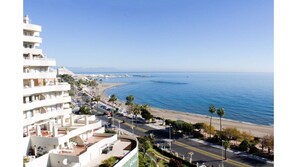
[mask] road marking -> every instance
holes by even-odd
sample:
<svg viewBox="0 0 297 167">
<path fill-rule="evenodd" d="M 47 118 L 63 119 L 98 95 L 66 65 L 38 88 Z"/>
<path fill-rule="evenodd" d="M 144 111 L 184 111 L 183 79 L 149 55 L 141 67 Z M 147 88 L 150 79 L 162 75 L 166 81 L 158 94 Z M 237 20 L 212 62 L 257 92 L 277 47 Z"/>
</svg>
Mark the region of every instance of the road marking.
<svg viewBox="0 0 297 167">
<path fill-rule="evenodd" d="M 177 141 L 176 141 L 173 143 L 182 147 L 187 148 L 193 151 L 195 151 L 208 156 L 219 160 L 222 160 L 221 156 L 205 151 L 191 146 Z M 225 162 L 229 162 L 228 163 L 242 167 L 251 167 L 251 166 L 244 164 L 240 162 L 229 159 L 228 159 L 226 160 L 225 161 Z"/>
<path fill-rule="evenodd" d="M 222 160 L 222 157 L 218 155 L 202 150 L 191 146 L 177 141 L 175 141 L 174 144 L 181 146 L 181 147 L 191 149 L 189 150 L 195 151 L 210 157 L 220 160 Z M 228 159 L 224 161 L 234 165 L 241 167 L 252 167 L 250 166 L 245 164 L 234 160 Z M 148 130 L 142 129 L 144 128 L 136 127 L 134 125 L 135 129 L 137 129 L 143 132 L 145 132 Z M 125 122 L 126 123 L 122 123 L 128 126 L 132 127 L 133 126 L 129 123 Z M 114 118 L 114 119 L 119 120 L 119 119 Z"/>
</svg>

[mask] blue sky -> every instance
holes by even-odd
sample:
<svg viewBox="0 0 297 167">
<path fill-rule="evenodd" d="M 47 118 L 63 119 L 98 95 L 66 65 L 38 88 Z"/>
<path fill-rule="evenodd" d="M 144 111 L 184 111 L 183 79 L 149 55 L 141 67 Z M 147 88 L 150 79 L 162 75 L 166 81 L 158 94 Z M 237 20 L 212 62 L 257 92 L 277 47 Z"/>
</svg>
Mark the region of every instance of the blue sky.
<svg viewBox="0 0 297 167">
<path fill-rule="evenodd" d="M 57 66 L 76 67 L 90 67 L 110 71 L 170 71 L 225 72 L 273 72 L 273 0 L 146 0 L 74 0 L 24 0 L 24 15 L 28 14 L 33 23 L 41 25 L 43 42 L 41 47 L 46 55 L 57 60 Z"/>
</svg>

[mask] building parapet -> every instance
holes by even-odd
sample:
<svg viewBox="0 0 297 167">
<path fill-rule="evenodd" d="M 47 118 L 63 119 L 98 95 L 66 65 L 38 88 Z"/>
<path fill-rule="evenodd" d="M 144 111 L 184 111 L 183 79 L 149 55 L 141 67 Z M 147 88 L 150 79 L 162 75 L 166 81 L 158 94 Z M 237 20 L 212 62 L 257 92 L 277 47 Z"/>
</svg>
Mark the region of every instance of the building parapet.
<svg viewBox="0 0 297 167">
<path fill-rule="evenodd" d="M 42 31 L 41 26 L 33 24 L 23 24 L 23 29 L 26 30 L 37 32 L 41 32 Z"/>
<path fill-rule="evenodd" d="M 25 165 L 22 166 L 27 167 L 43 167 L 41 166 L 45 167 L 50 166 L 49 161 L 49 153 L 48 153 L 46 154 L 45 154 L 35 159 L 32 159 L 28 162 L 23 164 Z"/>
<path fill-rule="evenodd" d="M 24 59 L 23 62 L 23 66 L 39 66 L 37 67 L 44 66 L 56 66 L 56 61 L 54 59 L 42 58 L 38 58 L 36 59 Z"/>
<path fill-rule="evenodd" d="M 65 82 L 60 82 L 57 84 L 55 84 L 44 86 L 24 87 L 23 92 L 23 96 L 26 96 L 38 93 L 52 92 L 55 91 L 65 91 L 70 90 L 70 86 L 67 82 L 63 83 Z"/>
<path fill-rule="evenodd" d="M 71 97 L 69 96 L 67 97 L 60 97 L 51 99 L 39 100 L 34 101 L 30 103 L 27 103 L 23 104 L 23 111 L 32 110 L 30 109 L 38 108 L 42 107 L 49 106 L 57 104 L 66 103 L 71 102 Z"/>
<path fill-rule="evenodd" d="M 138 166 L 138 141 L 135 137 L 126 135 L 120 135 L 122 136 L 119 136 L 119 138 L 132 140 L 131 141 L 131 145 L 132 147 L 130 152 L 129 152 L 112 167 L 123 167 Z"/>
<path fill-rule="evenodd" d="M 42 43 L 42 38 L 41 37 L 33 36 L 23 36 L 23 40 L 24 42 L 35 43 Z"/>
<path fill-rule="evenodd" d="M 34 48 L 23 48 L 23 54 L 32 54 L 37 55 L 42 54 L 42 49 Z"/>
<path fill-rule="evenodd" d="M 59 116 L 68 115 L 70 114 L 72 110 L 69 108 L 70 109 L 65 109 L 53 111 L 51 112 L 47 112 L 43 114 L 33 115 L 35 116 L 25 119 L 24 118 L 23 125 L 24 126 L 26 126 L 34 123 L 41 120 L 45 120 L 51 118 Z"/>
<path fill-rule="evenodd" d="M 45 79 L 49 79 L 56 78 L 57 73 L 55 72 L 30 72 L 26 73 L 23 73 L 23 79 L 40 79 L 44 78 Z"/>
</svg>

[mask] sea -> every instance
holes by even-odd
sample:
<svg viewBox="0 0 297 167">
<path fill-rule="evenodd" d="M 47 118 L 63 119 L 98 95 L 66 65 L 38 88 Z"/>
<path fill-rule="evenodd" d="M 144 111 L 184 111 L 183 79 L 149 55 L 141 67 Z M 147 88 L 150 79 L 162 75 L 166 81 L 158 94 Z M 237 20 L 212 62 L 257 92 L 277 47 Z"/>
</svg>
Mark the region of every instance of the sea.
<svg viewBox="0 0 297 167">
<path fill-rule="evenodd" d="M 123 83 L 127 83 L 127 84 L 106 90 L 107 95 L 115 94 L 119 99 L 125 101 L 125 98 L 129 95 L 133 95 L 135 98 L 135 103 L 148 105 L 154 107 L 198 114 L 203 115 L 210 115 L 208 109 L 211 104 L 213 104 L 218 108 L 222 107 L 225 111 L 224 119 L 229 119 L 244 122 L 272 126 L 274 125 L 274 73 L 201 73 L 158 73 L 107 73 L 116 76 L 129 76 L 127 77 L 112 77 L 102 78 L 102 82 Z"/>
</svg>

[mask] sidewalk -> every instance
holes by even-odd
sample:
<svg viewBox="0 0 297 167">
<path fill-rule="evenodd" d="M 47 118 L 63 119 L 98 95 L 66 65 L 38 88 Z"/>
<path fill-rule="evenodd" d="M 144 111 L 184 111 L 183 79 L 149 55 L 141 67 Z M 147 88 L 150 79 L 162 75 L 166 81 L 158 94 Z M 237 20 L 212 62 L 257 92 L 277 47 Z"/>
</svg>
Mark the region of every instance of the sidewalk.
<svg viewBox="0 0 297 167">
<path fill-rule="evenodd" d="M 267 163 L 272 164 L 274 164 L 274 162 L 266 159 L 266 158 L 261 157 L 249 154 L 244 152 L 231 149 L 227 149 L 228 152 L 235 154 L 239 156 L 247 157 L 252 159 Z M 210 146 L 214 148 L 215 148 L 219 149 L 224 150 L 224 147 L 214 144 L 198 139 L 189 138 L 189 140 L 205 145 Z"/>
</svg>

